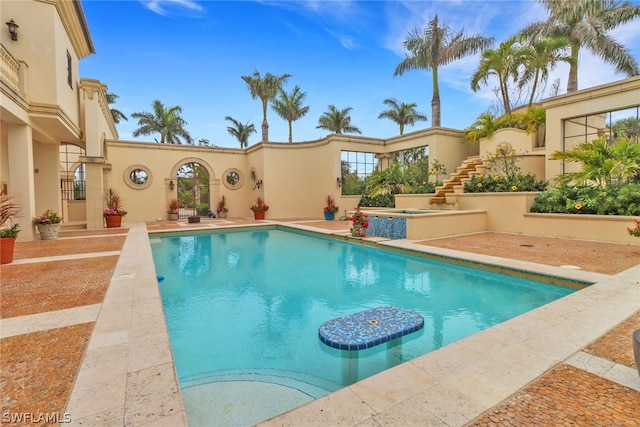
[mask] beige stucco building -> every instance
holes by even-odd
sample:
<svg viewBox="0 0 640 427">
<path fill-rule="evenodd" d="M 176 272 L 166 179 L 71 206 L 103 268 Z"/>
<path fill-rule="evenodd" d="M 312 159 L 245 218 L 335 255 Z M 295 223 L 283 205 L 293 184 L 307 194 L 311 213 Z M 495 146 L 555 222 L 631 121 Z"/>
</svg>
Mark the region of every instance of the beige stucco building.
<svg viewBox="0 0 640 427">
<path fill-rule="evenodd" d="M 13 19 L 19 25 L 17 41 L 4 27 L 0 34 L 2 59 L 0 81 L 0 179 L 3 191 L 16 198 L 22 207 L 20 240 L 31 240 L 37 237 L 30 219 L 48 208 L 61 212 L 65 223 L 84 223 L 88 229 L 103 228 L 104 191 L 108 188 L 117 189 L 128 212 L 125 222 L 166 220 L 169 201 L 177 196 L 181 167 L 195 162 L 207 172 L 198 184 L 207 189 L 197 200 L 214 208 L 224 195 L 230 216 L 251 217 L 250 205 L 260 196 L 269 204 L 268 218 L 321 218 L 327 194 L 335 198 L 341 213 L 355 208 L 360 196 L 342 196 L 341 170 L 344 153 L 365 153 L 375 160 L 375 167 L 385 168 L 398 151 L 425 146 L 430 159 L 438 159 L 451 173 L 468 157 L 481 156 L 505 141 L 522 154 L 522 169 L 548 181 L 569 169 L 561 162 L 548 160 L 554 150 L 564 150 L 601 132 L 611 111 L 640 108 L 640 76 L 545 100 L 542 104 L 547 112 L 546 134 L 542 136 L 511 129 L 503 130 L 475 145 L 462 143 L 462 131 L 445 128 L 430 128 L 387 139 L 340 135 L 331 135 L 316 141 L 301 143 L 260 143 L 245 149 L 173 145 L 164 145 L 120 140 L 106 100 L 107 86 L 98 80 L 78 77 L 78 62 L 95 52 L 80 1 L 64 0 L 3 1 L 0 15 L 3 22 Z M 486 205 L 488 198 L 453 199 L 448 208 L 493 212 Z M 421 208 L 429 207 L 429 194 L 402 198 L 400 205 Z M 519 219 L 512 219 L 509 231 L 546 234 L 550 231 L 545 225 L 525 229 Z M 491 229 L 504 222 L 489 219 L 477 226 Z M 530 206 L 531 196 L 516 205 L 521 210 Z M 453 226 L 440 228 L 448 233 L 460 232 Z M 612 240 L 632 242 L 628 237 L 621 236 Z M 517 211 L 517 218 L 528 213 Z M 80 176 L 83 188 L 77 188 Z M 510 213 L 502 209 L 500 215 Z"/>
</svg>

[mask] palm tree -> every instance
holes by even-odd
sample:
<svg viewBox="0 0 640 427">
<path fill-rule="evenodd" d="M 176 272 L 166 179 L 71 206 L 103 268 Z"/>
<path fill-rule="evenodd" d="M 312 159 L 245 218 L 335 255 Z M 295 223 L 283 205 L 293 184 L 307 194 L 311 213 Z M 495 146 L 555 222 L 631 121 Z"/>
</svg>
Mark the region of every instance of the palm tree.
<svg viewBox="0 0 640 427">
<path fill-rule="evenodd" d="M 524 49 L 522 53 L 524 57 L 525 69 L 520 79 L 520 87 L 524 86 L 527 82 L 532 82 L 531 93 L 528 106 L 531 107 L 536 94 L 539 82 L 544 82 L 548 79 L 549 71 L 554 69 L 558 62 L 565 62 L 571 64 L 573 60 L 570 55 L 567 55 L 570 42 L 566 37 L 546 37 L 541 39 L 530 40 L 528 46 Z"/>
<path fill-rule="evenodd" d="M 416 121 L 428 121 L 427 116 L 416 111 L 417 103 L 400 103 L 395 99 L 386 99 L 382 102 L 391 109 L 382 112 L 378 117 L 379 119 L 384 118 L 390 119 L 399 125 L 399 129 L 400 135 L 403 135 L 405 125 L 414 125 Z"/>
<path fill-rule="evenodd" d="M 319 120 L 319 125 L 315 127 L 318 129 L 325 129 L 337 134 L 350 133 L 354 133 L 361 134 L 361 131 L 356 127 L 351 125 L 351 118 L 349 114 L 353 107 L 348 107 L 339 111 L 334 105 L 329 105 L 327 112 L 323 113 Z"/>
<path fill-rule="evenodd" d="M 517 80 L 519 66 L 523 64 L 524 55 L 523 50 L 519 45 L 516 37 L 512 37 L 501 43 L 497 49 L 487 49 L 482 52 L 481 60 L 477 70 L 473 74 L 471 80 L 471 88 L 474 92 L 479 90 L 481 82 L 486 84 L 490 76 L 494 76 L 498 79 L 499 88 L 505 113 L 507 115 L 511 115 L 511 108 L 509 96 L 509 80 Z"/>
<path fill-rule="evenodd" d="M 274 100 L 278 92 L 290 76 L 289 74 L 285 74 L 277 76 L 267 72 L 263 79 L 257 70 L 250 76 L 240 76 L 247 84 L 251 95 L 253 99 L 260 98 L 262 105 L 263 116 L 262 129 L 262 141 L 264 142 L 268 141 L 268 135 L 267 108 L 268 102 Z"/>
<path fill-rule="evenodd" d="M 612 145 L 607 143 L 606 138 L 600 138 L 589 142 L 583 142 L 569 151 L 556 151 L 548 159 L 553 160 L 563 160 L 569 162 L 582 162 L 582 169 L 577 172 L 564 174 L 559 177 L 560 182 L 582 185 L 592 182 L 599 186 L 624 182 L 635 176 L 640 168 L 640 144 L 634 144 L 624 137 Z"/>
<path fill-rule="evenodd" d="M 497 119 L 491 112 L 486 112 L 480 114 L 472 125 L 464 129 L 463 134 L 463 140 L 472 143 L 476 143 L 482 138 L 490 138 L 496 130 L 500 129 L 502 125 L 499 119 Z"/>
<path fill-rule="evenodd" d="M 159 141 L 155 139 L 159 143 L 181 144 L 180 138 L 184 139 L 188 144 L 193 144 L 193 139 L 184 128 L 187 123 L 180 115 L 183 109 L 179 106 L 174 106 L 166 108 L 160 100 L 154 100 L 152 104 L 153 109 L 153 113 L 147 112 L 140 112 L 132 113 L 132 117 L 138 119 L 138 124 L 139 128 L 132 133 L 134 137 L 156 133 L 160 133 L 161 137 Z"/>
<path fill-rule="evenodd" d="M 366 196 L 373 197 L 383 194 L 401 194 L 411 188 L 410 182 L 410 178 L 406 173 L 406 168 L 401 162 L 395 162 L 387 168 L 383 170 L 374 170 L 366 180 Z"/>
<path fill-rule="evenodd" d="M 462 31 L 455 33 L 446 25 L 439 26 L 437 14 L 434 19 L 428 23 L 422 34 L 415 27 L 404 41 L 404 47 L 412 54 L 404 59 L 396 68 L 394 76 L 401 75 L 406 71 L 414 69 L 423 69 L 427 71 L 432 70 L 433 97 L 431 102 L 432 108 L 432 127 L 441 127 L 441 109 L 438 79 L 438 67 L 446 65 L 465 56 L 476 53 L 490 46 L 493 42 L 493 38 L 488 38 L 478 35 L 468 37 L 464 35 Z"/>
<path fill-rule="evenodd" d="M 620 119 L 613 123 L 612 128 L 614 138 L 619 138 L 624 137 L 630 139 L 633 143 L 634 141 L 637 143 L 638 138 L 640 135 L 640 119 L 636 117 L 628 117 L 626 118 Z"/>
<path fill-rule="evenodd" d="M 568 1 L 546 0 L 538 0 L 543 3 L 551 15 L 546 21 L 530 24 L 521 33 L 533 36 L 562 36 L 570 39 L 570 45 L 572 62 L 570 66 L 567 88 L 567 92 L 575 92 L 578 88 L 578 61 L 580 49 L 584 47 L 607 62 L 613 64 L 617 73 L 621 73 L 631 76 L 640 74 L 640 67 L 627 48 L 610 37 L 609 31 L 640 16 L 640 6 L 634 6 L 629 1 L 620 2 L 612 0 L 576 0 Z"/>
<path fill-rule="evenodd" d="M 229 116 L 225 116 L 225 120 L 232 122 L 234 126 L 228 126 L 227 129 L 228 133 L 233 136 L 239 141 L 241 149 L 248 147 L 248 140 L 249 136 L 253 133 L 257 133 L 254 125 L 248 122 L 245 124 L 243 124 L 237 120 Z"/>
<path fill-rule="evenodd" d="M 118 124 L 121 120 L 129 121 L 126 115 L 117 109 L 113 108 L 110 108 L 110 109 L 114 123 Z M 115 103 L 117 98 L 119 98 L 119 96 L 113 93 L 107 93 L 106 96 L 107 103 L 110 105 Z"/>
<path fill-rule="evenodd" d="M 288 122 L 289 138 L 289 143 L 292 143 L 292 122 L 301 118 L 307 114 L 309 110 L 310 106 L 301 106 L 306 96 L 306 92 L 302 92 L 299 86 L 296 85 L 290 95 L 281 88 L 279 91 L 279 97 L 275 98 L 272 103 L 272 108 L 280 117 Z"/>
</svg>

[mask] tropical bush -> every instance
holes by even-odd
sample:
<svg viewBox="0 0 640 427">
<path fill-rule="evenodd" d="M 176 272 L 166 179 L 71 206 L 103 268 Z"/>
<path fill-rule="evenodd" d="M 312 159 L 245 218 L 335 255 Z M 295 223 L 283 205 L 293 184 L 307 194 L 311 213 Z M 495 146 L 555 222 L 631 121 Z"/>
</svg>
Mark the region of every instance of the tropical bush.
<svg viewBox="0 0 640 427">
<path fill-rule="evenodd" d="M 565 183 L 557 187 L 549 189 L 539 194 L 535 199 L 530 212 L 539 213 L 559 213 L 582 214 L 613 215 L 635 216 L 640 215 L 640 183 L 629 183 L 620 185 L 600 186 L 588 185 L 572 186 Z"/>
<path fill-rule="evenodd" d="M 363 194 L 367 196 L 367 199 L 375 199 L 376 196 L 387 194 L 417 194 L 434 193 L 436 186 L 440 184 L 439 182 L 429 182 L 429 176 L 436 173 L 431 173 L 428 158 L 422 158 L 410 164 L 406 162 L 402 162 L 398 161 L 393 163 L 387 168 L 383 170 L 375 170 L 366 178 Z M 444 173 L 446 170 L 443 165 L 437 163 L 438 173 Z M 383 203 L 389 203 L 390 198 L 386 198 Z"/>
<path fill-rule="evenodd" d="M 435 193 L 435 188 L 443 183 L 439 182 L 433 182 L 423 181 L 416 184 L 411 187 L 410 194 L 420 194 Z"/>
<path fill-rule="evenodd" d="M 519 174 L 512 177 L 508 177 L 500 175 L 474 175 L 469 182 L 465 183 L 464 190 L 468 193 L 493 192 L 515 192 L 538 191 L 544 191 L 549 184 L 545 181 L 538 181 L 534 175 L 530 174 L 523 175 Z"/>
<path fill-rule="evenodd" d="M 556 151 L 548 159 L 553 160 L 563 160 L 567 162 L 579 162 L 583 164 L 579 171 L 565 174 L 559 177 L 558 182 L 565 184 L 607 186 L 627 182 L 637 182 L 640 169 L 640 144 L 634 143 L 623 137 L 611 145 L 604 137 L 588 142 L 581 143 L 569 151 Z"/>
<path fill-rule="evenodd" d="M 487 112 L 480 114 L 474 123 L 463 130 L 463 140 L 470 143 L 476 143 L 482 138 L 490 138 L 497 130 L 505 128 L 512 128 L 524 130 L 529 134 L 537 130 L 545 124 L 546 114 L 544 108 L 536 106 L 530 106 L 525 113 L 518 112 L 497 117 L 491 113 Z"/>
<path fill-rule="evenodd" d="M 197 215 L 202 216 L 206 216 L 210 212 L 210 208 L 208 204 L 206 203 L 201 203 L 197 205 L 196 208 Z"/>
<path fill-rule="evenodd" d="M 388 193 L 386 194 L 380 194 L 372 197 L 364 195 L 361 198 L 358 205 L 362 207 L 384 207 L 395 208 L 395 195 Z"/>
<path fill-rule="evenodd" d="M 366 178 L 365 194 L 374 197 L 381 194 L 385 194 L 389 193 L 396 194 L 406 193 L 411 187 L 411 177 L 407 172 L 408 168 L 404 163 L 396 162 L 383 170 L 375 170 Z"/>
</svg>

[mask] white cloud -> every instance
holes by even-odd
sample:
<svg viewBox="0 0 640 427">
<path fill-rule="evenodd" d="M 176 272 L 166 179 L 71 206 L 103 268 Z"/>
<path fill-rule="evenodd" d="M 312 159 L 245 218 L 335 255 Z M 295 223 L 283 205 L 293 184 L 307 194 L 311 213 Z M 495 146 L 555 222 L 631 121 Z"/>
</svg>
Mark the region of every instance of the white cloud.
<svg viewBox="0 0 640 427">
<path fill-rule="evenodd" d="M 339 34 L 329 29 L 326 29 L 327 32 L 341 44 L 344 48 L 349 50 L 353 50 L 359 47 L 356 42 L 355 38 L 349 35 Z"/>
<path fill-rule="evenodd" d="M 204 9 L 193 0 L 140 0 L 147 8 L 155 13 L 162 15 L 168 15 L 168 8 L 175 9 L 186 9 L 190 11 L 200 12 Z"/>
</svg>

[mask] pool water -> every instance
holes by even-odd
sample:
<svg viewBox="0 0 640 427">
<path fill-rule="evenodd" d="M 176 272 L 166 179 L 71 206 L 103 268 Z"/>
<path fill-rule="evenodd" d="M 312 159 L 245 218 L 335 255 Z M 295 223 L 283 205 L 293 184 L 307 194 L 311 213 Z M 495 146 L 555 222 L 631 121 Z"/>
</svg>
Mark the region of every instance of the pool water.
<svg viewBox="0 0 640 427">
<path fill-rule="evenodd" d="M 441 347 L 569 294 L 576 289 L 444 262 L 347 241 L 280 229 L 257 229 L 152 238 L 152 247 L 157 274 L 165 277 L 159 284 L 176 366 L 190 423 L 194 406 L 200 408 L 215 392 L 212 387 L 199 394 L 194 391 L 205 385 L 227 391 L 249 384 L 279 386 L 296 391 L 301 396 L 291 396 L 293 407 Z M 393 305 L 415 310 L 424 317 L 424 329 L 404 337 L 402 346 L 389 349 L 383 345 L 359 352 L 357 378 L 343 375 L 343 351 L 323 345 L 318 338 L 318 327 L 327 320 L 384 305 Z M 221 414 L 241 411 L 241 402 L 215 402 Z M 257 417 L 269 417 L 290 409 L 281 398 L 270 413 Z M 191 386 L 195 394 L 191 407 L 188 401 Z M 246 391 L 238 390 L 238 395 L 247 400 Z M 247 426 L 261 420 L 246 420 Z M 264 394 L 274 396 L 273 392 L 263 389 Z"/>
</svg>

